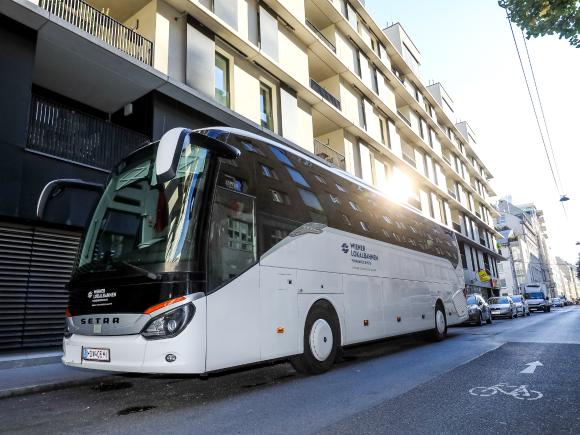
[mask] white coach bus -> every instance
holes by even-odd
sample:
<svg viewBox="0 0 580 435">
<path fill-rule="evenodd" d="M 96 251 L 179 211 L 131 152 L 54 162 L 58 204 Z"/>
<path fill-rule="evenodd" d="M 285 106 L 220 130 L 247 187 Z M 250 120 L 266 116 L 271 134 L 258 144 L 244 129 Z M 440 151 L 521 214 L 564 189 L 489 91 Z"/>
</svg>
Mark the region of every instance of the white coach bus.
<svg viewBox="0 0 580 435">
<path fill-rule="evenodd" d="M 342 346 L 426 330 L 437 340 L 445 338 L 448 325 L 461 323 L 468 317 L 457 241 L 452 231 L 387 198 L 377 190 L 315 156 L 243 131 L 229 128 L 213 128 L 194 131 L 179 128 L 168 131 L 161 140 L 132 153 L 115 168 L 90 221 L 70 284 L 70 299 L 66 320 L 63 363 L 71 366 L 112 371 L 156 373 L 203 373 L 270 360 L 289 359 L 298 371 L 315 374 L 329 370 Z M 57 182 L 46 188 L 38 205 L 41 211 Z"/>
</svg>

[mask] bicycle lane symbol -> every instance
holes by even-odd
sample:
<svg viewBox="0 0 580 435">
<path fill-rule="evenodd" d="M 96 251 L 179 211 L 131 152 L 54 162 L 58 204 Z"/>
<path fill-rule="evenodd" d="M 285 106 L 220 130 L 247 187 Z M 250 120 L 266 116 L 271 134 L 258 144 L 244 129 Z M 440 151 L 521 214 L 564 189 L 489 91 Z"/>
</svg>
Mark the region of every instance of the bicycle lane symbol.
<svg viewBox="0 0 580 435">
<path fill-rule="evenodd" d="M 468 391 L 472 395 L 482 397 L 489 397 L 499 393 L 513 397 L 519 400 L 527 400 L 531 401 L 540 399 L 544 396 L 541 392 L 534 390 L 529 390 L 527 385 L 511 386 L 506 383 L 500 383 L 489 387 L 474 387 Z"/>
</svg>

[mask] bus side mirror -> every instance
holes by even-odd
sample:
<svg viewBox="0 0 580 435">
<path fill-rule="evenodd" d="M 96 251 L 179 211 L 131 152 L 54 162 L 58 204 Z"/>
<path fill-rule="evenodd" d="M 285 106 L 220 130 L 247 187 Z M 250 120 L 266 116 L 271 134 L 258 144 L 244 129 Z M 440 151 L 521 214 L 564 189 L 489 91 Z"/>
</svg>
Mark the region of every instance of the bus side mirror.
<svg viewBox="0 0 580 435">
<path fill-rule="evenodd" d="M 236 159 L 241 154 L 239 150 L 231 145 L 209 136 L 184 128 L 178 127 L 167 131 L 161 138 L 158 146 L 155 163 L 156 169 L 156 176 L 158 181 L 164 183 L 174 178 L 176 174 L 180 156 L 184 147 L 190 143 L 194 144 L 212 151 L 220 157 L 231 159 Z"/>
<path fill-rule="evenodd" d="M 78 179 L 56 179 L 46 184 L 41 193 L 37 205 L 37 218 L 42 220 L 46 208 L 51 199 L 55 198 L 67 188 L 73 188 L 95 192 L 101 193 L 104 189 L 103 184 L 85 181 Z"/>
</svg>

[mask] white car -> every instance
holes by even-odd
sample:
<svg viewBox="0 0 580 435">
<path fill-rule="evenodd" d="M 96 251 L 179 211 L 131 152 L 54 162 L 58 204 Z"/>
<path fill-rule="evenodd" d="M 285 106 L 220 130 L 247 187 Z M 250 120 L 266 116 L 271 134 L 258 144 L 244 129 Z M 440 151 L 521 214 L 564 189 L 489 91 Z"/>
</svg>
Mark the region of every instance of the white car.
<svg viewBox="0 0 580 435">
<path fill-rule="evenodd" d="M 528 303 L 521 295 L 512 295 L 514 296 L 510 296 L 512 300 L 516 306 L 518 316 L 529 316 L 530 314 Z"/>
<path fill-rule="evenodd" d="M 503 296 L 499 297 L 493 297 L 488 300 L 488 303 L 491 309 L 491 313 L 493 318 L 503 317 L 512 319 L 517 317 L 517 310 L 516 306 L 512 300 L 509 296 Z"/>
<path fill-rule="evenodd" d="M 557 297 L 554 297 L 552 300 L 552 306 L 557 307 L 563 307 L 564 305 L 561 299 Z"/>
</svg>

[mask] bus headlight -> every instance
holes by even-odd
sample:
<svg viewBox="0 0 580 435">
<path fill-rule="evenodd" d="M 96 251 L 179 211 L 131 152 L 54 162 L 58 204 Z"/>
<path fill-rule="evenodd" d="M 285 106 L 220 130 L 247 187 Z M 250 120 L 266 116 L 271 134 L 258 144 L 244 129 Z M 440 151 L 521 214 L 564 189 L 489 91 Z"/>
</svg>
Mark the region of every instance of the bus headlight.
<svg viewBox="0 0 580 435">
<path fill-rule="evenodd" d="M 63 336 L 66 338 L 70 338 L 73 334 L 72 331 L 72 327 L 71 322 L 69 317 L 68 317 L 66 318 L 65 319 L 65 323 Z"/>
<path fill-rule="evenodd" d="M 147 339 L 152 339 L 171 338 L 176 336 L 185 329 L 185 328 L 191 320 L 195 312 L 195 305 L 188 303 L 177 308 L 163 313 L 160 315 L 150 320 L 142 330 L 141 335 Z"/>
</svg>

